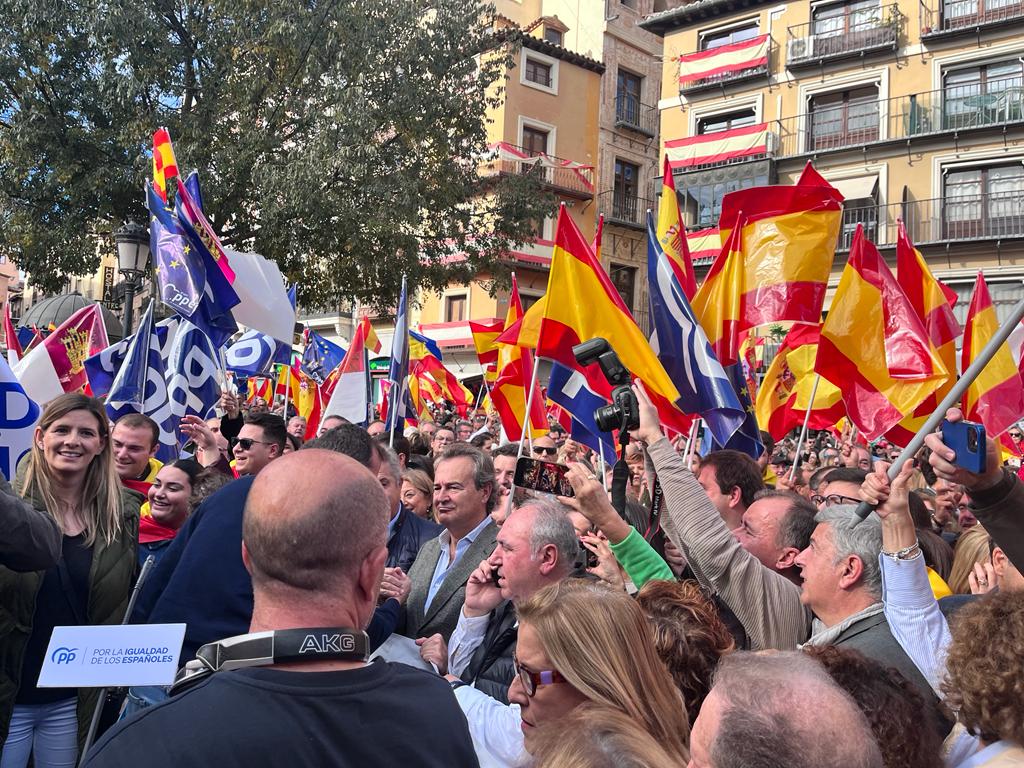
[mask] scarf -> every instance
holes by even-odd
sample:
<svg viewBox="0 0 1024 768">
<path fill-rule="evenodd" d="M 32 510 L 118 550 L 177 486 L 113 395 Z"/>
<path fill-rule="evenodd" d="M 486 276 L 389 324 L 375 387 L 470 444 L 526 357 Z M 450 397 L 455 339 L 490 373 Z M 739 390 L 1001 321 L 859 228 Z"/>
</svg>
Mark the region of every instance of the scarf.
<svg viewBox="0 0 1024 768">
<path fill-rule="evenodd" d="M 818 618 L 814 618 L 812 625 L 812 635 L 804 645 L 815 646 L 823 646 L 833 644 L 839 636 L 854 624 L 860 621 L 877 615 L 883 612 L 883 602 L 877 602 L 858 612 L 847 617 L 837 624 L 827 627 Z"/>
</svg>

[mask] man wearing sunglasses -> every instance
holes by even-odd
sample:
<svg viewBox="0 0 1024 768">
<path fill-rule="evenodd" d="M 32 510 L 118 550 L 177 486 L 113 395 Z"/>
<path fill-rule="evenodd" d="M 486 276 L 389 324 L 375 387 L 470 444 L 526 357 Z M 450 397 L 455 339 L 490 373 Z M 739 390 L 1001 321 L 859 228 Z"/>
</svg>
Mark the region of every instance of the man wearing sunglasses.
<svg viewBox="0 0 1024 768">
<path fill-rule="evenodd" d="M 554 462 L 557 456 L 558 448 L 554 440 L 549 436 L 546 435 L 539 438 L 534 439 L 532 448 L 533 458 L 544 461 Z"/>
<path fill-rule="evenodd" d="M 248 416 L 234 445 L 235 468 L 240 476 L 256 475 L 273 460 L 283 455 L 286 431 L 283 419 L 275 415 L 264 413 L 256 413 Z"/>
</svg>

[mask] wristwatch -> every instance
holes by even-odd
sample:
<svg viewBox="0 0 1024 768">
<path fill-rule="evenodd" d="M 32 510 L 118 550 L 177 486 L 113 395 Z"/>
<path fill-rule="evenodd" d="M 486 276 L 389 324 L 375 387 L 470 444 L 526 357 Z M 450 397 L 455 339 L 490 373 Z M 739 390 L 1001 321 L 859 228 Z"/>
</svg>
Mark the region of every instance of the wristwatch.
<svg viewBox="0 0 1024 768">
<path fill-rule="evenodd" d="M 465 681 L 456 679 L 457 680 L 450 680 L 450 686 L 453 691 L 460 687 L 466 686 L 468 685 Z"/>
</svg>

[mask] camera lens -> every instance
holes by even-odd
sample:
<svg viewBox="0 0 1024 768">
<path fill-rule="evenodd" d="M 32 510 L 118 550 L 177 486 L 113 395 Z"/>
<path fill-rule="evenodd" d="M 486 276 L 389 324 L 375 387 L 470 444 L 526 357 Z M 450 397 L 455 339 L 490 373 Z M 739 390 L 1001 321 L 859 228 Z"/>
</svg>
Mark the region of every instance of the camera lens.
<svg viewBox="0 0 1024 768">
<path fill-rule="evenodd" d="M 976 452 L 978 448 L 978 435 L 976 427 L 969 427 L 967 430 L 967 447 L 970 452 Z"/>
</svg>

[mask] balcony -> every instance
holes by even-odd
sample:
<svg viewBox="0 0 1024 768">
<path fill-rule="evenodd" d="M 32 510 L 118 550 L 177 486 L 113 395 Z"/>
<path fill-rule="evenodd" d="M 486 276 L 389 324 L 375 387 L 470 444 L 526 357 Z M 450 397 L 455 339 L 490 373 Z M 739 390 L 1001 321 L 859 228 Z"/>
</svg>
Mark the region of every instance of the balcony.
<svg viewBox="0 0 1024 768">
<path fill-rule="evenodd" d="M 711 89 L 724 89 L 729 85 L 757 78 L 768 78 L 772 39 L 766 34 L 753 39 L 681 56 L 679 71 L 679 92 L 688 95 Z"/>
<path fill-rule="evenodd" d="M 962 132 L 987 129 L 1024 122 L 1024 80 L 1019 77 L 988 81 L 983 88 L 979 83 L 954 86 L 860 105 L 854 114 L 849 107 L 832 107 L 801 115 L 781 119 L 774 123 L 780 134 L 777 157 L 791 157 L 860 148 L 865 145 L 890 141 L 903 141 L 944 134 L 959 136 Z"/>
<path fill-rule="evenodd" d="M 643 104 L 633 95 L 619 92 L 616 97 L 615 127 L 628 129 L 653 139 L 657 132 L 658 113 L 654 106 Z"/>
<path fill-rule="evenodd" d="M 921 38 L 925 41 L 966 34 L 976 34 L 988 28 L 1014 21 L 1024 21 L 1024 0 L 947 0 L 932 7 L 922 0 L 920 1 Z"/>
<path fill-rule="evenodd" d="M 1001 192 L 928 199 L 872 206 L 844 208 L 838 251 L 848 250 L 858 223 L 863 225 L 868 238 L 880 246 L 894 246 L 897 236 L 897 219 L 903 218 L 910 239 L 917 245 L 957 242 L 965 242 L 1024 238 L 1024 209 L 1020 204 L 1020 192 Z"/>
<path fill-rule="evenodd" d="M 480 165 L 481 176 L 488 177 L 508 174 L 525 175 L 532 175 L 543 185 L 558 194 L 583 200 L 591 200 L 594 195 L 594 170 L 592 166 L 551 155 L 534 151 L 521 146 L 503 142 L 491 145 L 489 154 Z"/>
<path fill-rule="evenodd" d="M 665 141 L 665 148 L 673 171 L 692 171 L 722 166 L 752 160 L 775 157 L 778 141 L 777 135 L 769 130 L 766 123 Z"/>
<path fill-rule="evenodd" d="M 617 190 L 609 190 L 599 194 L 598 199 L 599 203 L 598 208 L 599 213 L 603 215 L 606 224 L 622 226 L 638 229 L 646 228 L 646 213 L 648 209 L 653 209 L 655 205 L 654 201 L 646 199 Z"/>
<path fill-rule="evenodd" d="M 865 57 L 872 53 L 897 50 L 900 31 L 904 18 L 895 3 L 871 9 L 853 10 L 842 16 L 816 19 L 806 23 L 787 27 L 787 69 L 797 69 L 823 65 L 828 62 L 845 59 Z"/>
</svg>

